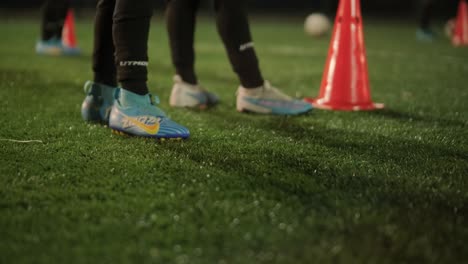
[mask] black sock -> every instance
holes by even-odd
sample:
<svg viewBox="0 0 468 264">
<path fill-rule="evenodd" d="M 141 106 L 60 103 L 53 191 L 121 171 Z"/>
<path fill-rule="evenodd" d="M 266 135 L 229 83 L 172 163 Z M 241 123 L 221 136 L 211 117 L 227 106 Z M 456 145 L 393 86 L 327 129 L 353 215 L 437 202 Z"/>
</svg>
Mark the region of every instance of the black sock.
<svg viewBox="0 0 468 264">
<path fill-rule="evenodd" d="M 117 86 L 115 62 L 114 54 L 115 50 L 113 42 L 112 31 L 113 19 L 112 21 L 116 0 L 99 0 L 96 8 L 96 12 L 94 32 L 93 68 L 94 76 L 94 82 L 103 84 L 114 87 Z"/>
<path fill-rule="evenodd" d="M 433 0 L 422 0 L 421 6 L 420 23 L 419 25 L 421 29 L 430 29 L 430 21 L 431 23 L 433 4 L 434 4 Z"/>
<path fill-rule="evenodd" d="M 61 39 L 63 26 L 69 7 L 69 0 L 47 0 L 43 7 L 43 11 L 41 25 L 41 40 L 48 40 L 54 37 Z"/>
<path fill-rule="evenodd" d="M 195 57 L 193 43 L 194 45 L 194 36 L 196 20 L 196 14 L 199 4 L 199 0 L 168 0 L 167 10 L 166 12 L 167 28 L 171 50 L 172 60 L 176 69 L 176 73 L 181 76 L 183 81 L 195 85 L 198 81 L 194 69 Z"/>
<path fill-rule="evenodd" d="M 113 36 L 115 51 L 115 60 L 117 71 L 117 78 L 123 88 L 132 92 L 142 95 L 148 94 L 148 89 L 146 83 L 147 79 L 148 53 L 147 55 L 148 45 L 148 40 L 150 21 L 152 14 L 153 0 L 138 0 L 138 3 L 133 0 L 116 0 L 116 4 L 113 19 Z"/>
<path fill-rule="evenodd" d="M 237 74 L 243 87 L 248 88 L 254 88 L 263 85 L 264 81 L 259 67 L 259 63 L 253 46 L 247 15 L 245 9 L 245 0 L 215 0 L 215 10 L 217 14 L 217 27 L 226 49 L 233 69 Z"/>
</svg>

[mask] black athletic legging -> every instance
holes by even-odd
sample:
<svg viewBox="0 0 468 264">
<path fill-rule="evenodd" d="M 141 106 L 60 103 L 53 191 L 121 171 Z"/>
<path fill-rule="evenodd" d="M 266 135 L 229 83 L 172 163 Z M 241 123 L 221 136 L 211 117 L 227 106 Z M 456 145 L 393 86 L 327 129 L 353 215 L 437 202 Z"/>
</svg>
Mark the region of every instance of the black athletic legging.
<svg viewBox="0 0 468 264">
<path fill-rule="evenodd" d="M 420 5 L 421 5 L 420 16 L 419 27 L 422 29 L 430 29 L 430 25 L 433 11 L 434 4 L 434 0 L 421 0 Z"/>
<path fill-rule="evenodd" d="M 259 63 L 253 45 L 246 10 L 246 0 L 214 0 L 214 7 L 216 15 L 217 28 L 225 47 L 233 69 L 237 74 L 242 85 L 247 88 L 253 88 L 263 85 L 263 79 L 259 67 Z M 195 58 L 193 45 L 196 19 L 196 13 L 199 6 L 199 0 L 168 0 L 168 5 L 166 14 L 167 22 L 167 27 L 170 43 L 173 63 L 175 66 L 177 74 L 181 76 L 183 80 L 189 83 L 196 84 L 197 80 L 194 68 Z"/>
<path fill-rule="evenodd" d="M 44 4 L 42 10 L 41 33 L 41 40 L 48 40 L 54 38 L 61 39 L 62 33 L 63 24 L 67 14 L 67 10 L 69 9 L 69 0 L 47 0 Z"/>
<path fill-rule="evenodd" d="M 147 51 L 149 30 L 153 7 L 153 0 L 98 0 L 95 22 L 93 61 L 94 81 L 111 86 L 116 86 L 116 81 L 120 82 L 122 88 L 143 95 L 148 93 L 148 89 L 146 84 L 147 78 L 147 70 L 148 58 Z"/>
</svg>

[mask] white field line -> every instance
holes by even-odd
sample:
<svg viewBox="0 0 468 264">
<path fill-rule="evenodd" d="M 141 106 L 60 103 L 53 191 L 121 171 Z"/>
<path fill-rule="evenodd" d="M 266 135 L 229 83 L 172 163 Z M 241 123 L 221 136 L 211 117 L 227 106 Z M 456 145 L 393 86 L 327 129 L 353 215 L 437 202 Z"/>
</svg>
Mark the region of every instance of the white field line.
<svg viewBox="0 0 468 264">
<path fill-rule="evenodd" d="M 0 138 L 0 141 L 4 141 L 16 143 L 39 143 L 43 144 L 43 141 L 39 140 L 20 140 L 10 139 L 6 139 Z"/>
</svg>

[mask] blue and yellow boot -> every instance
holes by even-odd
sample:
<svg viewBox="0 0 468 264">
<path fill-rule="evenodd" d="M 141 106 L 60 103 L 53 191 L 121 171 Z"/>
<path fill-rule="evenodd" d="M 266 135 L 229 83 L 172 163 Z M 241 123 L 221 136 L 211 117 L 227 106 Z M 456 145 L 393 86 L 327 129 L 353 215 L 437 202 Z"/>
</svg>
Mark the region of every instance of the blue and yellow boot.
<svg viewBox="0 0 468 264">
<path fill-rule="evenodd" d="M 109 121 L 110 112 L 114 101 L 114 94 L 117 88 L 97 83 L 91 81 L 87 81 L 84 86 L 86 96 L 82 104 L 81 109 L 82 118 L 86 121 L 91 122 L 97 122 L 102 123 L 107 125 Z"/>
<path fill-rule="evenodd" d="M 109 125 L 114 133 L 135 136 L 150 138 L 154 138 L 162 140 L 167 139 L 187 139 L 190 135 L 189 130 L 183 126 L 169 119 L 163 111 L 156 106 L 159 102 L 158 97 L 153 98 L 151 94 L 143 95 L 139 95 L 123 89 L 118 89 L 116 93 L 115 101 L 112 108 L 110 116 Z"/>
</svg>

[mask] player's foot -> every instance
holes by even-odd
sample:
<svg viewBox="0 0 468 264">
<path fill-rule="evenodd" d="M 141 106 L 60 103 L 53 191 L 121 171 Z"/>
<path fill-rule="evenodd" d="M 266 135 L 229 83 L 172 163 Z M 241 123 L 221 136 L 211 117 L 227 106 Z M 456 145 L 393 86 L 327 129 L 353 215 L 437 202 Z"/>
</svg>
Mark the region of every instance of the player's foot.
<svg viewBox="0 0 468 264">
<path fill-rule="evenodd" d="M 36 53 L 42 55 L 59 56 L 63 55 L 72 56 L 81 54 L 79 49 L 65 46 L 60 39 L 54 38 L 52 38 L 48 40 L 39 40 L 36 44 Z"/>
<path fill-rule="evenodd" d="M 427 28 L 419 28 L 416 32 L 416 38 L 420 41 L 427 42 L 431 42 L 435 39 L 436 35 L 435 34 L 431 29 Z"/>
<path fill-rule="evenodd" d="M 139 95 L 123 89 L 118 89 L 113 107 L 111 111 L 109 125 L 114 131 L 120 134 L 126 134 L 136 136 L 161 139 L 185 139 L 189 137 L 190 133 L 188 129 L 181 125 L 169 119 L 162 110 L 156 106 L 159 102 L 157 97 L 152 97 L 151 94 L 143 95 Z"/>
<path fill-rule="evenodd" d="M 176 75 L 173 80 L 174 80 L 174 84 L 172 90 L 170 98 L 170 105 L 174 107 L 180 107 L 197 108 L 204 109 L 215 105 L 219 102 L 219 98 L 214 94 L 207 91 L 199 85 L 194 85 L 184 82 L 180 76 Z"/>
<path fill-rule="evenodd" d="M 296 115 L 305 113 L 310 111 L 312 108 L 311 104 L 302 101 L 296 100 L 284 94 L 276 88 L 272 87 L 268 81 L 265 81 L 263 86 L 257 88 L 247 89 L 243 87 L 239 87 L 237 94 L 237 110 L 240 112 L 249 112 L 265 114 L 288 115 Z"/>
<path fill-rule="evenodd" d="M 114 101 L 114 93 L 117 88 L 109 86 L 103 84 L 95 83 L 91 81 L 87 81 L 84 86 L 84 90 L 86 95 L 81 107 L 81 113 L 84 120 L 90 122 L 98 122 L 108 124 L 110 112 Z"/>
</svg>

